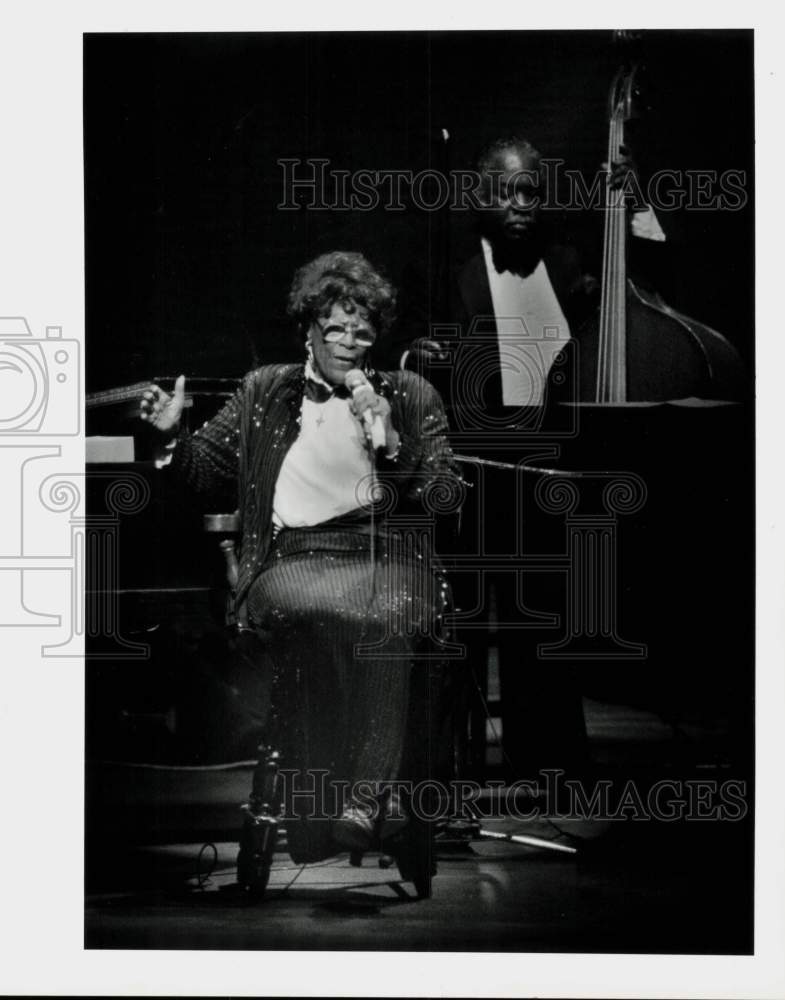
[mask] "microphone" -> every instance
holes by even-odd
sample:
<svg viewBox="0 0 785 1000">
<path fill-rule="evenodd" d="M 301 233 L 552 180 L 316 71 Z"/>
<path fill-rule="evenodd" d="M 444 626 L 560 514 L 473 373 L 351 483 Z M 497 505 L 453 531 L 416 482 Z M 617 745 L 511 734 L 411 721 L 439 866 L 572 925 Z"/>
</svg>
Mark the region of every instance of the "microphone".
<svg viewBox="0 0 785 1000">
<path fill-rule="evenodd" d="M 370 437 L 374 451 L 386 445 L 386 436 L 383 422 L 381 416 L 373 413 L 369 405 L 362 413 L 362 418 Z M 345 376 L 345 386 L 352 394 L 353 400 L 357 406 L 361 405 L 362 399 L 358 400 L 366 386 L 372 392 L 372 388 L 364 373 L 358 369 L 352 369 Z"/>
</svg>

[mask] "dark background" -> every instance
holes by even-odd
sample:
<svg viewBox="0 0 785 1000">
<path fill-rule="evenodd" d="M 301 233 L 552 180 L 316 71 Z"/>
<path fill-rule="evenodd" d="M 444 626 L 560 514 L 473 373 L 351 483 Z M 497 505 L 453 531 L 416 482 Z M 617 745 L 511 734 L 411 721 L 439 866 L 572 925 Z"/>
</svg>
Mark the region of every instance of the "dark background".
<svg viewBox="0 0 785 1000">
<path fill-rule="evenodd" d="M 434 264 L 442 219 L 409 206 L 404 212 L 279 211 L 283 194 L 280 158 L 328 158 L 333 170 L 467 169 L 478 147 L 501 132 L 523 132 L 546 155 L 591 174 L 605 157 L 607 89 L 623 57 L 610 32 L 518 32 L 484 33 L 86 35 L 84 66 L 87 355 L 88 392 L 162 376 L 238 377 L 255 365 L 303 356 L 284 313 L 294 269 L 325 249 L 361 249 L 398 280 L 407 268 Z M 529 630 L 521 640 L 521 659 L 534 679 L 548 675 L 563 716 L 580 696 L 617 707 L 604 737 L 592 745 L 598 765 L 641 781 L 680 776 L 743 777 L 752 803 L 754 602 L 753 430 L 750 406 L 695 410 L 666 406 L 597 416 L 574 443 L 581 468 L 635 470 L 647 482 L 648 502 L 637 515 L 619 518 L 619 634 L 648 647 L 645 661 L 547 663 L 541 671 L 537 642 L 554 642 L 562 632 Z M 148 511 L 121 524 L 120 621 L 123 635 L 150 645 L 149 659 L 139 663 L 103 658 L 94 636 L 87 678 L 88 760 L 199 763 L 246 759 L 257 733 L 237 692 L 254 683 L 255 673 L 223 633 L 221 601 L 212 606 L 223 571 L 215 540 L 205 536 L 186 496 L 143 462 L 136 463 L 152 489 Z M 672 305 L 720 330 L 753 369 L 753 48 L 751 32 L 648 32 L 643 39 L 651 114 L 636 124 L 634 152 L 644 175 L 656 169 L 747 171 L 749 200 L 742 211 L 683 211 L 660 219 L 669 235 L 666 298 Z M 592 933 L 611 928 L 601 949 L 643 951 L 670 935 L 663 950 L 752 950 L 752 824 L 691 824 L 695 855 L 686 855 L 662 827 L 643 824 L 653 841 L 622 856 L 609 847 L 606 867 L 624 880 L 624 899 L 643 899 L 640 920 L 624 907 L 592 908 L 575 948 L 592 950 Z M 203 802 L 187 815 L 156 789 L 128 798 L 137 771 L 88 781 L 88 859 L 112 879 L 123 878 L 116 845 L 124 837 L 149 838 L 151 826 L 180 829 L 204 813 Z M 525 597 L 534 608 L 564 616 L 564 579 L 554 574 L 527 574 Z M 586 213 L 568 220 L 580 233 L 587 269 L 599 274 L 600 221 Z M 536 513 L 534 547 L 561 552 L 565 543 L 563 520 Z M 670 736 L 652 743 L 633 710 L 654 712 Z M 451 134 L 448 163 L 437 140 L 442 128 Z M 683 876 L 684 896 L 670 890 L 672 874 Z M 165 940 L 145 928 L 145 946 Z M 456 231 L 470 224 L 466 217 L 453 217 Z"/>
<path fill-rule="evenodd" d="M 529 136 L 546 156 L 564 158 L 567 166 L 593 172 L 605 157 L 607 91 L 623 55 L 611 32 L 512 32 L 407 33 L 87 35 L 85 39 L 85 99 L 87 358 L 88 391 L 112 387 L 163 374 L 237 377 L 257 363 L 300 357 L 285 316 L 285 297 L 294 269 L 325 248 L 361 249 L 398 279 L 405 265 L 424 263 L 436 218 L 411 207 L 403 212 L 278 211 L 283 194 L 280 158 L 326 157 L 332 169 L 420 169 L 442 164 L 436 138 L 443 127 L 450 132 L 449 168 L 467 168 L 481 143 L 512 128 Z M 723 332 L 749 360 L 752 345 L 753 275 L 752 233 L 753 77 L 751 32 L 647 32 L 643 40 L 651 114 L 636 126 L 635 155 L 643 168 L 747 170 L 749 202 L 742 212 L 676 212 L 670 263 L 669 302 Z M 600 247 L 598 230 L 587 255 Z"/>
<path fill-rule="evenodd" d="M 284 211 L 282 158 L 326 158 L 332 170 L 468 169 L 479 145 L 513 129 L 568 166 L 592 174 L 605 157 L 607 93 L 626 51 L 609 31 L 590 32 L 87 35 L 85 45 L 87 379 L 92 391 L 185 372 L 188 376 L 237 378 L 255 365 L 303 357 L 284 311 L 293 270 L 318 253 L 337 248 L 363 250 L 394 277 L 438 263 L 443 217 L 408 206 L 403 212 Z M 582 417 L 582 433 L 562 455 L 563 468 L 628 469 L 644 477 L 649 495 L 642 511 L 621 524 L 621 633 L 648 646 L 646 666 L 596 664 L 579 670 L 583 694 L 654 707 L 667 718 L 736 716 L 735 736 L 749 753 L 752 721 L 754 494 L 751 407 L 692 410 L 664 407 Z M 634 152 L 643 176 L 657 169 L 747 171 L 749 200 L 743 210 L 657 213 L 668 234 L 665 298 L 673 305 L 720 330 L 753 369 L 753 57 L 751 32 L 646 32 L 641 41 L 649 114 L 633 123 Z M 204 586 L 208 547 L 190 499 L 152 473 L 153 514 L 124 524 L 123 588 Z M 579 233 L 587 269 L 599 274 L 600 218 L 573 212 L 567 222 Z M 531 606 L 563 613 L 563 580 L 529 573 Z M 107 408 L 87 412 L 102 433 L 135 433 L 138 459 L 146 455 L 132 403 L 121 426 Z M 536 551 L 561 550 L 564 525 L 540 516 L 526 543 Z M 452 213 L 453 252 L 472 223 L 467 214 Z M 526 662 L 537 662 L 536 643 L 555 639 L 527 632 Z M 192 422 L 210 417 L 221 401 L 205 396 Z M 443 127 L 450 131 L 449 159 L 438 139 Z M 159 599 L 156 622 L 173 619 Z"/>
</svg>

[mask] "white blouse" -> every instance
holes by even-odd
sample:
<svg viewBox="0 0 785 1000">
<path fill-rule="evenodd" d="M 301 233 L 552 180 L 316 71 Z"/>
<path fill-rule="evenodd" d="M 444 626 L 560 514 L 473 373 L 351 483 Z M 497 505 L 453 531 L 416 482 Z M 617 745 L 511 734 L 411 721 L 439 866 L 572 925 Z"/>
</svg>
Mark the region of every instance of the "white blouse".
<svg viewBox="0 0 785 1000">
<path fill-rule="evenodd" d="M 370 504 L 373 498 L 374 477 L 373 468 L 364 430 L 349 409 L 350 400 L 332 395 L 325 402 L 317 403 L 307 397 L 303 399 L 300 433 L 284 459 L 276 484 L 273 502 L 273 522 L 276 527 L 298 527 L 314 525 Z M 307 362 L 306 377 L 327 385 Z"/>
</svg>

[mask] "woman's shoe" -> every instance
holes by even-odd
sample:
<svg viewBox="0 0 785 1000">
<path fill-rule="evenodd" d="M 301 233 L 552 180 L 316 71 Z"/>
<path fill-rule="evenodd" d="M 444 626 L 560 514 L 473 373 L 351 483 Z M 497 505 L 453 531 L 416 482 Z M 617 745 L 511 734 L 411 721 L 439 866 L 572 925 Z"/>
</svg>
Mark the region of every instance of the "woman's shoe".
<svg viewBox="0 0 785 1000">
<path fill-rule="evenodd" d="M 369 809 L 350 802 L 344 809 L 339 819 L 333 822 L 332 829 L 333 840 L 346 850 L 356 853 L 363 853 L 379 846 L 379 842 L 398 835 L 407 826 L 409 819 L 397 794 L 391 792 L 377 814 L 378 818 L 369 814 Z"/>
<path fill-rule="evenodd" d="M 375 823 L 365 810 L 354 804 L 349 804 L 344 809 L 340 817 L 332 823 L 332 839 L 343 849 L 356 854 L 361 854 L 372 849 L 374 845 Z"/>
</svg>

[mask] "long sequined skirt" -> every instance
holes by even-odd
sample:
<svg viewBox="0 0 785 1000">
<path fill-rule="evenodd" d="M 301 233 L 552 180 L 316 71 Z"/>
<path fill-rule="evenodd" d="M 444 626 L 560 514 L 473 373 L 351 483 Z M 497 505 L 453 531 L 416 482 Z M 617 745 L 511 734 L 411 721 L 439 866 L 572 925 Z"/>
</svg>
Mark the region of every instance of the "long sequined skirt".
<svg viewBox="0 0 785 1000">
<path fill-rule="evenodd" d="M 434 704 L 444 637 L 443 618 L 450 591 L 430 550 L 427 536 L 414 527 L 379 530 L 368 522 L 349 518 L 310 528 L 280 530 L 264 569 L 249 591 L 248 610 L 251 622 L 267 636 L 266 647 L 274 674 L 270 738 L 282 752 L 289 852 L 297 863 L 318 860 L 337 852 L 330 836 L 330 822 L 358 788 L 371 796 L 391 780 L 417 781 L 427 777 L 432 751 L 429 747 L 429 723 L 438 712 Z"/>
</svg>

